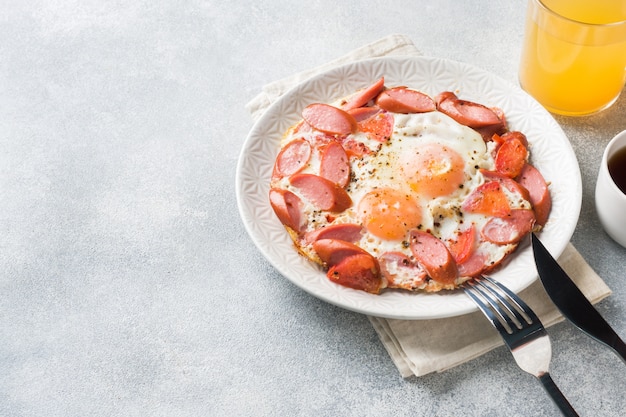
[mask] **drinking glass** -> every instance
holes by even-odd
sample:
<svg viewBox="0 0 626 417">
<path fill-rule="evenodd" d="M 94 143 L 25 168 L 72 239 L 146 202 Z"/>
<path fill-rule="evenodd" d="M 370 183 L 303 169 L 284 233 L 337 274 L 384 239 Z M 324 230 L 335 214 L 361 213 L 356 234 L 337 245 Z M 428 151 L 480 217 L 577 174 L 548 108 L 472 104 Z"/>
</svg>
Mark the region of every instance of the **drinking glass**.
<svg viewBox="0 0 626 417">
<path fill-rule="evenodd" d="M 552 113 L 567 115 L 585 115 L 601 111 L 615 102 L 623 88 L 626 80 L 626 0 L 528 0 L 525 34 L 520 63 L 519 78 L 521 87 Z"/>
</svg>

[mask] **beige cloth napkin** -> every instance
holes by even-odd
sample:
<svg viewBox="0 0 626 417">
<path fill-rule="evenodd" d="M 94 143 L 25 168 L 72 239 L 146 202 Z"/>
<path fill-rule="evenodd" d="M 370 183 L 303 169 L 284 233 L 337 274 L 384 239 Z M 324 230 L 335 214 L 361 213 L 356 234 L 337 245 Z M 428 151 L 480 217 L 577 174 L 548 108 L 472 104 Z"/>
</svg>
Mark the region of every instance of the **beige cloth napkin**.
<svg viewBox="0 0 626 417">
<path fill-rule="evenodd" d="M 290 89 L 300 83 L 313 76 L 331 69 L 337 66 L 364 59 L 386 56 L 409 55 L 419 55 L 421 54 L 408 37 L 400 35 L 389 35 L 389 36 L 355 50 L 337 59 L 312 69 L 295 74 L 291 76 L 268 84 L 263 87 L 262 91 L 245 106 L 251 114 L 254 120 L 260 118 L 266 108 L 274 102 Z"/>
<path fill-rule="evenodd" d="M 499 335 L 479 311 L 462 316 L 431 320 L 398 320 L 375 317 L 368 317 L 403 378 L 413 375 L 419 376 L 434 372 L 440 372 L 475 358 L 503 344 Z M 410 39 L 402 35 L 394 34 L 357 49 L 340 58 L 318 67 L 266 85 L 260 93 L 245 106 L 255 120 L 261 117 L 265 109 L 292 87 L 314 75 L 339 65 L 362 59 L 393 55 L 421 55 Z M 611 290 L 584 260 L 572 245 L 568 245 L 558 261 L 590 301 L 596 303 L 611 294 Z M 547 327 L 564 320 L 545 292 L 539 280 L 538 280 L 519 294 L 536 313 Z"/>
</svg>

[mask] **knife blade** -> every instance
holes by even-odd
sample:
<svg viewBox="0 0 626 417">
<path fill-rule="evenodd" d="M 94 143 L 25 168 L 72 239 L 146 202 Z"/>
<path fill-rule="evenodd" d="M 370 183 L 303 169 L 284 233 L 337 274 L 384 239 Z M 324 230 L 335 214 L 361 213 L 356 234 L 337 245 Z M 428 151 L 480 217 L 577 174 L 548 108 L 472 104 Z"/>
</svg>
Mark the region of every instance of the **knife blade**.
<svg viewBox="0 0 626 417">
<path fill-rule="evenodd" d="M 626 363 L 626 344 L 593 306 L 541 242 L 533 232 L 532 237 L 532 246 L 536 265 L 540 278 L 547 293 L 554 303 L 565 317 L 581 330 L 593 338 L 609 347 Z"/>
</svg>

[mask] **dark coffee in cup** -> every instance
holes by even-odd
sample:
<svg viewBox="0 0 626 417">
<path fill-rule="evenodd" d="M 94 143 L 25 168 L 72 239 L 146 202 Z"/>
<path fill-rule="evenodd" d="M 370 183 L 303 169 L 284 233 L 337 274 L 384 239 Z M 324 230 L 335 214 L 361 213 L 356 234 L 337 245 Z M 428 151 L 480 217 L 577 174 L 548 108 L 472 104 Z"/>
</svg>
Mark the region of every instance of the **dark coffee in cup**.
<svg viewBox="0 0 626 417">
<path fill-rule="evenodd" d="M 622 193 L 626 194 L 626 148 L 621 148 L 612 155 L 608 160 L 608 166 L 609 172 L 613 180 L 618 187 L 622 192 Z"/>
</svg>

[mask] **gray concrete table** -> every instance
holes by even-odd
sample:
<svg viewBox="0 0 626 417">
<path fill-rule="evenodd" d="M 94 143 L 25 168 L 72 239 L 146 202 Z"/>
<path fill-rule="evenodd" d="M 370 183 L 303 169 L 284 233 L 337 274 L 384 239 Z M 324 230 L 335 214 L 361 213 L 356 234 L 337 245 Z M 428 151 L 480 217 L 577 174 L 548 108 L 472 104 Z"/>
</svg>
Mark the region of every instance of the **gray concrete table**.
<svg viewBox="0 0 626 417">
<path fill-rule="evenodd" d="M 237 157 L 252 123 L 244 105 L 268 82 L 324 63 L 393 32 L 408 35 L 424 54 L 471 63 L 515 83 L 522 35 L 525 1 L 358 1 L 151 1 L 121 2 L 37 1 L 3 3 L 0 23 L 0 416 L 555 416 L 558 412 L 536 381 L 519 370 L 504 347 L 446 372 L 402 380 L 366 317 L 313 298 L 277 273 L 250 241 L 238 216 L 234 187 Z M 572 242 L 615 292 L 598 307 L 621 335 L 626 335 L 625 249 L 614 243 L 600 228 L 593 201 L 596 174 L 604 145 L 626 126 L 626 100 L 624 95 L 613 108 L 593 117 L 557 118 L 574 146 L 583 177 L 583 207 Z M 619 416 L 625 409 L 626 367 L 613 354 L 564 322 L 550 329 L 554 351 L 551 374 L 582 415 Z"/>
</svg>

